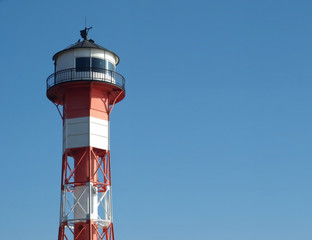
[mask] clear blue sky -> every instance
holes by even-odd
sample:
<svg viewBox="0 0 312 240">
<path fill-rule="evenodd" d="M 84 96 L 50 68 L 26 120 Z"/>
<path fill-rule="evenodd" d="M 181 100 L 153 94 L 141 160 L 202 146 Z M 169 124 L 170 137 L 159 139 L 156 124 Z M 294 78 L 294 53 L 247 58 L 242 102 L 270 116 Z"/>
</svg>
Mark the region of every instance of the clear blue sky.
<svg viewBox="0 0 312 240">
<path fill-rule="evenodd" d="M 59 211 L 62 135 L 62 123 L 54 105 L 45 97 L 46 79 L 53 71 L 52 55 L 78 40 L 86 15 L 88 24 L 94 28 L 88 33 L 97 43 L 117 53 L 122 61 L 116 70 L 126 77 L 126 98 L 114 108 L 111 118 L 111 147 L 115 235 L 117 240 L 199 239 L 204 240 L 312 240 L 312 172 L 312 66 L 312 2 L 296 0 L 235 1 L 231 0 L 183 0 L 83 1 L 77 0 L 29 1 L 0 0 L 1 52 L 0 64 L 1 88 L 1 162 L 0 225 L 1 239 L 57 240 Z"/>
</svg>

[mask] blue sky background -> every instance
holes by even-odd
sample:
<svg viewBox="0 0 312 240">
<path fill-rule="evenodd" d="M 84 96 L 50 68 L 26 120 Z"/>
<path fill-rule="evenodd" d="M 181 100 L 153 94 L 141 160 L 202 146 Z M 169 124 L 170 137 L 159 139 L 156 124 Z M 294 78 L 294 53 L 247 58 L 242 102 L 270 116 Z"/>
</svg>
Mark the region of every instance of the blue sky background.
<svg viewBox="0 0 312 240">
<path fill-rule="evenodd" d="M 126 98 L 114 108 L 111 118 L 111 146 L 115 240 L 198 239 L 227 240 L 312 240 L 311 140 L 312 106 L 312 1 L 265 0 L 261 1 L 201 0 L 186 1 L 182 0 L 84 1 L 76 0 L 34 1 L 0 0 L 1 52 L 0 64 L 1 88 L 0 100 L 1 104 L 1 170 L 0 225 L 1 239 L 57 239 L 59 214 L 62 134 L 62 123 L 54 105 L 45 97 L 46 79 L 53 71 L 52 55 L 78 40 L 86 15 L 88 26 L 94 26 L 88 35 L 97 43 L 117 53 L 121 60 L 117 69 L 126 79 Z"/>
</svg>

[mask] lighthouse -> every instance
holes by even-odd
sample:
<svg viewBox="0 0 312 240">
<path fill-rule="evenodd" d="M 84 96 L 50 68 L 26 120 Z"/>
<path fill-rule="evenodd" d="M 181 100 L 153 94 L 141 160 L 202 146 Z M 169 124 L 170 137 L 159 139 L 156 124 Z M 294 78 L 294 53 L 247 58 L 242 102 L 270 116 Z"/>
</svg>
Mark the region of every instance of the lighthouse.
<svg viewBox="0 0 312 240">
<path fill-rule="evenodd" d="M 109 128 L 110 114 L 115 104 L 121 101 L 125 96 L 125 78 L 115 71 L 120 59 L 115 53 L 99 45 L 93 40 L 88 38 L 88 32 L 91 28 L 86 28 L 80 32 L 82 39 L 57 53 L 53 56 L 54 66 L 54 73 L 47 78 L 47 97 L 57 108 L 62 118 L 63 124 L 63 137 L 61 187 L 60 218 L 58 240 L 70 239 L 79 240 L 114 240 L 114 231 L 113 226 L 111 181 Z"/>
</svg>

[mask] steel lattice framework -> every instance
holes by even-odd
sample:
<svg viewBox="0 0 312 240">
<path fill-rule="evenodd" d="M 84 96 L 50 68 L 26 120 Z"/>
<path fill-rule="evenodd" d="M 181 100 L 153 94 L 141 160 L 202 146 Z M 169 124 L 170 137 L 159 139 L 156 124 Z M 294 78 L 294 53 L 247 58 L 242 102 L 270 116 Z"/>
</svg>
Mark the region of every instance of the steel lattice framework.
<svg viewBox="0 0 312 240">
<path fill-rule="evenodd" d="M 76 159 L 72 158 L 77 155 L 77 149 L 73 154 L 71 151 L 67 151 L 63 154 L 62 173 L 62 183 L 61 187 L 62 191 L 61 196 L 59 240 L 70 239 L 70 235 L 74 235 L 74 239 L 80 239 L 80 236 L 88 234 L 90 237 L 96 235 L 96 239 L 107 240 L 114 239 L 113 228 L 111 182 L 110 159 L 110 151 L 102 151 L 97 153 L 92 149 L 87 149 L 79 153 L 80 156 Z M 94 159 L 96 163 L 95 170 L 91 168 L 90 177 L 87 182 L 75 181 L 75 173 L 83 162 L 86 156 L 90 159 Z M 85 195 L 89 195 L 90 200 L 94 194 L 97 198 L 91 203 L 96 203 L 96 206 L 82 204 L 83 199 L 85 199 Z M 79 208 L 87 217 L 78 219 L 74 217 L 74 210 Z M 80 227 L 79 233 L 75 234 L 74 229 L 76 224 L 82 221 L 86 221 L 82 228 Z M 95 214 L 91 211 L 95 209 L 97 213 L 93 221 L 89 221 L 89 214 Z M 74 191 L 77 187 L 81 187 L 78 193 Z"/>
</svg>

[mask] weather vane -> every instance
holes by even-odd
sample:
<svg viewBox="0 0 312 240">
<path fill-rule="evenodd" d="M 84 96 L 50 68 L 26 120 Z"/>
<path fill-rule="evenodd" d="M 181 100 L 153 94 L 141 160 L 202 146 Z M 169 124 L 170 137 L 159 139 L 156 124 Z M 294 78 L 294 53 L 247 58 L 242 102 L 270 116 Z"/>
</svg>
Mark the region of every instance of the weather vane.
<svg viewBox="0 0 312 240">
<path fill-rule="evenodd" d="M 81 37 L 85 40 L 88 40 L 88 33 L 91 28 L 92 30 L 92 27 L 87 28 L 87 19 L 85 15 L 85 29 L 80 31 L 80 33 Z"/>
<path fill-rule="evenodd" d="M 85 29 L 81 30 L 80 33 L 81 37 L 85 40 L 88 40 L 88 33 L 91 28 L 92 30 L 92 27 L 87 28 L 86 26 Z"/>
</svg>

